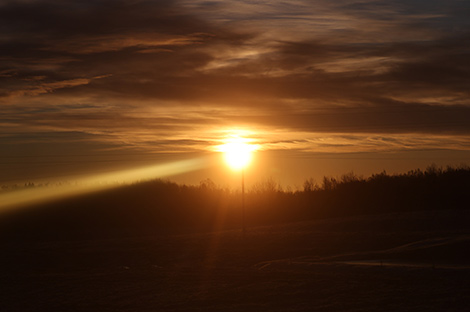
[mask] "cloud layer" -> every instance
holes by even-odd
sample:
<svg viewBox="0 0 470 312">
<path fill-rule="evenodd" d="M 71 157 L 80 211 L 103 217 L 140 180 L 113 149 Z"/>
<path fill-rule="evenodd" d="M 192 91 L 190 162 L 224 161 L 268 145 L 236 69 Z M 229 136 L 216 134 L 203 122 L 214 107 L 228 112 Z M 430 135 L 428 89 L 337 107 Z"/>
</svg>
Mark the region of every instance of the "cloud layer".
<svg viewBox="0 0 470 312">
<path fill-rule="evenodd" d="M 345 143 L 331 145 L 329 152 L 341 152 L 412 148 L 410 136 L 427 136 L 426 147 L 469 150 L 470 117 L 470 3 L 463 1 L 355 1 L 349 0 L 333 1 L 196 1 L 104 0 L 100 1 L 19 0 L 0 3 L 0 144 L 11 149 L 12 137 L 17 144 L 31 144 L 31 133 L 81 133 L 83 141 L 153 152 L 202 151 L 216 143 L 224 129 L 233 127 L 257 129 L 259 138 L 271 149 L 296 148 L 306 151 L 320 146 L 315 143 L 318 137 Z M 304 140 L 301 145 L 278 143 L 268 134 L 281 133 L 289 143 Z M 370 137 L 384 138 L 370 143 Z"/>
</svg>

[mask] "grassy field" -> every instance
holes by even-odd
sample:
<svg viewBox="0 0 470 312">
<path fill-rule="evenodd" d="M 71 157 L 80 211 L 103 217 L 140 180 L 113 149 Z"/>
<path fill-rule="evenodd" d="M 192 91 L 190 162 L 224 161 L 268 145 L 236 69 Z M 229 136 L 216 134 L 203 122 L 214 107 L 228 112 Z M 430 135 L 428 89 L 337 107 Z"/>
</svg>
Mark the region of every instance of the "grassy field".
<svg viewBox="0 0 470 312">
<path fill-rule="evenodd" d="M 262 226 L 249 227 L 245 235 L 238 229 L 199 233 L 167 234 L 120 238 L 107 238 L 63 240 L 57 232 L 57 239 L 17 242 L 9 242 L 8 237 L 2 238 L 2 255 L 0 259 L 0 299 L 2 311 L 349 311 L 468 311 L 468 299 L 470 295 L 470 261 L 467 252 L 470 248 L 470 212 L 466 210 L 448 210 L 444 211 L 407 212 L 364 216 L 356 216 Z"/>
</svg>

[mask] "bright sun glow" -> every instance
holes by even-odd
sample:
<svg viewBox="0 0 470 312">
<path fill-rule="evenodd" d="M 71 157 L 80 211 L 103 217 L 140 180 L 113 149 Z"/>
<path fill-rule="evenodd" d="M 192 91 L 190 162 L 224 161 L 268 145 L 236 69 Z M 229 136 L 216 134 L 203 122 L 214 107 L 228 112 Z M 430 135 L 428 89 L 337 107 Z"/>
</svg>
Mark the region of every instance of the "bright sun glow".
<svg viewBox="0 0 470 312">
<path fill-rule="evenodd" d="M 258 146 L 253 144 L 249 144 L 247 139 L 238 137 L 233 137 L 226 140 L 226 143 L 218 147 L 218 151 L 225 153 L 225 159 L 228 164 L 231 168 L 235 170 L 239 170 L 244 168 L 250 164 L 252 157 L 252 152 L 259 148 Z"/>
</svg>

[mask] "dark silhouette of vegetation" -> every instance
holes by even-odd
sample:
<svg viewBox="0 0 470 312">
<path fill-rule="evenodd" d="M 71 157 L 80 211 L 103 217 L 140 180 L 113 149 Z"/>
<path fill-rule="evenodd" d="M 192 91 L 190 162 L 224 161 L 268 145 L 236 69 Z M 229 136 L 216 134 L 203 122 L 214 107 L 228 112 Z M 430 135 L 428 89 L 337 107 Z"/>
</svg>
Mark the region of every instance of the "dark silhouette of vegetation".
<svg viewBox="0 0 470 312">
<path fill-rule="evenodd" d="M 466 196 L 470 187 L 470 170 L 467 166 L 441 168 L 434 165 L 429 167 L 424 171 L 417 169 L 404 174 L 388 175 L 385 171 L 367 178 L 358 177 L 351 173 L 344 175 L 339 179 L 324 177 L 322 186 L 314 189 L 308 188 L 298 195 L 305 197 L 301 202 L 307 203 L 324 216 L 336 216 L 362 214 L 369 214 L 404 211 L 421 210 L 464 209 L 468 208 Z"/>
<path fill-rule="evenodd" d="M 4 214 L 0 217 L 0 234 L 5 240 L 13 242 L 17 239 L 81 239 L 101 237 L 120 237 L 174 232 L 214 231 L 241 227 L 241 195 L 239 191 L 232 191 L 218 187 L 210 179 L 201 182 L 199 186 L 179 185 L 173 182 L 158 180 L 143 182 L 49 203 Z M 384 172 L 365 178 L 348 173 L 338 178 L 324 177 L 320 186 L 312 178 L 305 181 L 303 190 L 295 191 L 285 191 L 272 179 L 257 184 L 247 193 L 245 198 L 248 226 L 260 225 L 323 218 L 420 210 L 468 209 L 468 192 L 470 188 L 470 168 L 465 166 L 441 168 L 436 166 L 430 166 L 424 171 L 414 170 L 404 174 L 390 175 Z M 26 187 L 35 187 L 28 183 Z"/>
</svg>

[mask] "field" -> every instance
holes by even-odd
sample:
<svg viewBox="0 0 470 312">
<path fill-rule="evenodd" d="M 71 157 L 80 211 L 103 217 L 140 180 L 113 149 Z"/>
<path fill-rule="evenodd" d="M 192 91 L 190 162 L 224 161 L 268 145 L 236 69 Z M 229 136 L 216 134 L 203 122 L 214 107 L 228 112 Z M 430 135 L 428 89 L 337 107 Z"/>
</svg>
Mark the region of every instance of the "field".
<svg viewBox="0 0 470 312">
<path fill-rule="evenodd" d="M 121 238 L 106 238 L 63 240 L 57 232 L 57 239 L 14 241 L 2 236 L 2 255 L 0 259 L 0 299 L 2 311 L 349 311 L 468 311 L 468 299 L 470 295 L 470 263 L 468 252 L 470 245 L 470 210 L 432 210 L 343 217 L 249 227 L 244 235 L 240 229 L 235 228 L 211 232 L 167 233 Z"/>
</svg>

